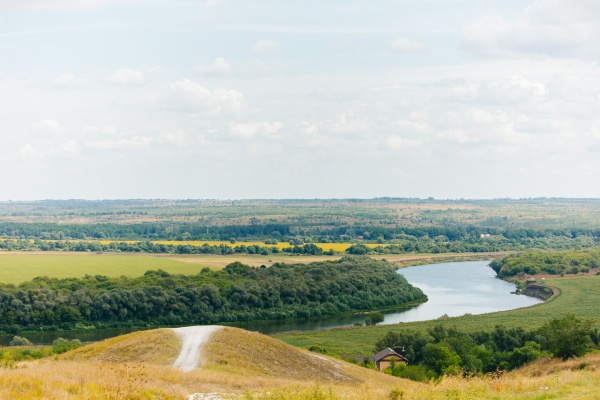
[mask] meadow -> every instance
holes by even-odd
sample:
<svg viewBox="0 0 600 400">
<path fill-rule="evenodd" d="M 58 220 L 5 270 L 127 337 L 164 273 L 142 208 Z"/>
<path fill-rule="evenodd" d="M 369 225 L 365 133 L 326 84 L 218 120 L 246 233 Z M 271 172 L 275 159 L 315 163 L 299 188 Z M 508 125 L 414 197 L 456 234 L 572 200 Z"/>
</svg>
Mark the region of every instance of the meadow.
<svg viewBox="0 0 600 400">
<path fill-rule="evenodd" d="M 545 303 L 531 307 L 502 312 L 479 315 L 467 315 L 459 317 L 438 319 L 439 320 L 366 327 L 343 328 L 324 331 L 296 332 L 273 335 L 277 338 L 295 346 L 307 348 L 313 345 L 318 345 L 328 350 L 328 354 L 344 355 L 353 354 L 372 355 L 375 343 L 388 332 L 398 332 L 409 329 L 423 332 L 435 326 L 440 324 L 446 327 L 454 327 L 464 332 L 491 331 L 497 325 L 502 325 L 509 328 L 516 328 L 520 327 L 527 330 L 537 328 L 553 318 L 571 313 L 581 318 L 592 319 L 596 328 L 600 328 L 598 309 L 600 302 L 600 276 L 578 276 L 578 277 L 545 279 L 545 284 L 556 289 L 558 292 L 555 297 Z"/>
<path fill-rule="evenodd" d="M 18 253 L 0 254 L 0 283 L 17 284 L 30 280 L 38 276 L 45 276 L 56 278 L 82 277 L 86 275 L 103 275 L 112 277 L 123 276 L 140 276 L 149 270 L 162 269 L 170 273 L 185 274 L 197 274 L 202 266 L 196 264 L 184 262 L 166 257 L 137 254 L 113 254 L 77 253 Z"/>
<path fill-rule="evenodd" d="M 238 261 L 253 267 L 269 266 L 276 262 L 291 263 L 305 263 L 338 259 L 344 255 L 322 256 L 275 254 L 266 256 L 242 254 L 224 255 L 177 255 L 155 254 L 107 253 L 99 254 L 88 252 L 0 252 L 0 283 L 17 284 L 28 281 L 39 276 L 47 276 L 53 278 L 61 278 L 82 277 L 86 275 L 103 275 L 111 277 L 126 276 L 133 277 L 143 275 L 146 271 L 161 269 L 172 274 L 195 275 L 203 268 L 220 269 L 233 262 Z M 374 259 L 385 259 L 399 266 L 458 260 L 484 259 L 506 253 L 493 254 L 485 253 L 463 253 L 461 254 L 409 254 L 373 256 Z"/>
</svg>

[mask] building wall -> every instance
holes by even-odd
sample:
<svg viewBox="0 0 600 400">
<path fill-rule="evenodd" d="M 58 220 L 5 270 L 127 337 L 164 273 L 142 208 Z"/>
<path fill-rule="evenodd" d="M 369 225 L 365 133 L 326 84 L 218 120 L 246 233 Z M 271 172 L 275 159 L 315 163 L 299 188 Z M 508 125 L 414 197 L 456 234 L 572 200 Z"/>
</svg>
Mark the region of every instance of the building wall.
<svg viewBox="0 0 600 400">
<path fill-rule="evenodd" d="M 378 370 L 381 371 L 391 366 L 391 361 L 394 360 L 396 364 L 401 363 L 406 364 L 406 362 L 396 356 L 390 355 L 391 356 L 387 356 L 380 360 L 377 364 L 378 366 Z"/>
</svg>

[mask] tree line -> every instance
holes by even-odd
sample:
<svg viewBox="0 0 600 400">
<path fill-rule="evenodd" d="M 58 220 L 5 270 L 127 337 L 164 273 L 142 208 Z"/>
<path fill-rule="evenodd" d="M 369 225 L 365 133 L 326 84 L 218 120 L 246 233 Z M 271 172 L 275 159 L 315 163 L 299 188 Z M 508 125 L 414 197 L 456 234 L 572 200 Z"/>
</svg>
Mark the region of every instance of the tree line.
<svg viewBox="0 0 600 400">
<path fill-rule="evenodd" d="M 374 243 L 388 243 L 408 241 L 418 242 L 431 240 L 444 243 L 463 243 L 468 246 L 489 244 L 501 246 L 559 244 L 583 244 L 600 242 L 600 229 L 573 228 L 569 229 L 520 229 L 484 227 L 468 225 L 405 227 L 387 227 L 360 225 L 323 226 L 307 224 L 300 218 L 296 224 L 259 224 L 212 226 L 200 222 L 192 223 L 161 222 L 151 223 L 113 224 L 75 224 L 6 222 L 0 225 L 0 237 L 10 239 L 75 240 L 137 240 L 141 241 L 152 240 L 222 240 L 227 241 L 233 238 L 248 241 L 262 241 L 267 240 L 288 241 L 303 237 L 306 242 L 328 243 L 354 239 L 359 236 Z"/>
<path fill-rule="evenodd" d="M 239 262 L 232 263 L 217 272 L 204 267 L 197 275 L 176 275 L 161 271 L 149 271 L 138 278 L 94 276 L 64 279 L 42 277 L 17 285 L 0 284 L 0 332 L 14 334 L 23 331 L 70 329 L 89 327 L 104 328 L 111 327 L 185 325 L 317 317 L 355 311 L 380 309 L 425 299 L 424 294 L 395 272 L 395 266 L 385 261 L 376 261 L 366 257 L 345 257 L 336 261 L 317 262 L 305 265 L 276 263 L 269 267 L 252 268 Z"/>
<path fill-rule="evenodd" d="M 452 327 L 448 328 L 438 325 L 423 332 L 408 329 L 399 333 L 389 332 L 376 343 L 374 350 L 377 352 L 386 347 L 404 347 L 406 357 L 410 365 L 396 364 L 386 372 L 396 376 L 422 381 L 427 381 L 445 375 L 456 374 L 475 375 L 515 369 L 546 356 L 556 357 L 565 360 L 569 358 L 583 355 L 600 344 L 600 334 L 598 329 L 591 330 L 592 321 L 579 319 L 573 315 L 566 315 L 551 320 L 538 329 L 529 331 L 519 328 L 508 328 L 498 325 L 492 332 L 484 331 L 472 333 L 464 333 Z"/>
<path fill-rule="evenodd" d="M 587 273 L 592 269 L 596 269 L 600 267 L 600 250 L 579 250 L 577 251 L 530 252 L 525 252 L 508 256 L 501 259 L 493 261 L 489 266 L 497 273 L 499 278 L 504 278 L 522 274 L 534 275 L 541 273 L 556 275 Z"/>
</svg>

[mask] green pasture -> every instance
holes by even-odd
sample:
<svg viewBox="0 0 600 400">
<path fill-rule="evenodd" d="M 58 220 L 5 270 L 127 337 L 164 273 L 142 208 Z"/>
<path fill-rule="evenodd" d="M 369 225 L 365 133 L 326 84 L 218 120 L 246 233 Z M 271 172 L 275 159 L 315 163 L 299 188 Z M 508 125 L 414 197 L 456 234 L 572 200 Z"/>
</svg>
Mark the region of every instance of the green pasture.
<svg viewBox="0 0 600 400">
<path fill-rule="evenodd" d="M 201 265 L 159 256 L 140 254 L 104 254 L 86 253 L 48 254 L 31 253 L 21 254 L 0 254 L 0 283 L 18 284 L 32 279 L 38 276 L 46 276 L 58 278 L 81 277 L 85 275 L 104 275 L 112 277 L 121 276 L 141 276 L 148 270 L 162 269 L 170 273 L 185 274 L 197 274 L 202 267 Z"/>
<path fill-rule="evenodd" d="M 318 344 L 327 349 L 331 354 L 344 355 L 356 354 L 361 355 L 372 355 L 374 344 L 389 331 L 397 332 L 408 329 L 424 331 L 438 324 L 455 327 L 460 330 L 470 332 L 493 329 L 495 325 L 503 325 L 510 328 L 515 327 L 521 327 L 527 330 L 539 327 L 552 318 L 566 314 L 572 313 L 581 318 L 593 319 L 595 326 L 600 328 L 600 276 L 580 277 L 569 278 L 554 278 L 546 280 L 546 285 L 557 289 L 561 292 L 553 299 L 545 303 L 531 307 L 509 311 L 480 315 L 466 316 L 430 321 L 366 327 L 280 334 L 273 335 L 277 338 L 298 347 L 308 347 L 314 344 Z"/>
</svg>

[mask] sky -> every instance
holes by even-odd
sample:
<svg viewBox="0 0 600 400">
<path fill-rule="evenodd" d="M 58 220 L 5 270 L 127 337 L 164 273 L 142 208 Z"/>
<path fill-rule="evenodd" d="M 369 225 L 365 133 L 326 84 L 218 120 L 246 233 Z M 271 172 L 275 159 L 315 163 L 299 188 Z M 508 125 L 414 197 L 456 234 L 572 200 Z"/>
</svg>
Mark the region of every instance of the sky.
<svg viewBox="0 0 600 400">
<path fill-rule="evenodd" d="M 0 0 L 0 200 L 162 198 L 193 198 L 204 199 L 429 197 L 442 198 L 600 197 L 600 0 L 375 0 L 285 1 L 263 0 Z"/>
</svg>

